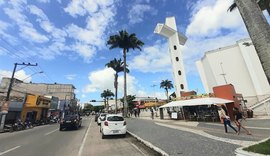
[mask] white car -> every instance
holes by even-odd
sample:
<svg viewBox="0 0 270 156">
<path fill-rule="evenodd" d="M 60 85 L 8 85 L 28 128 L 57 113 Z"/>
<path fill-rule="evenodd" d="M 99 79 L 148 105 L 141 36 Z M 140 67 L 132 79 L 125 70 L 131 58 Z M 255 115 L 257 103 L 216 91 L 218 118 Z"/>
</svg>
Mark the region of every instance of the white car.
<svg viewBox="0 0 270 156">
<path fill-rule="evenodd" d="M 100 125 L 102 120 L 104 120 L 107 114 L 105 113 L 101 113 L 98 118 L 97 120 L 97 124 Z"/>
<path fill-rule="evenodd" d="M 113 114 L 107 114 L 105 120 L 101 122 L 101 125 L 100 130 L 102 134 L 102 139 L 106 138 L 105 137 L 105 136 L 112 135 L 122 135 L 124 138 L 126 135 L 127 127 L 125 119 L 121 116 L 123 115 Z"/>
</svg>

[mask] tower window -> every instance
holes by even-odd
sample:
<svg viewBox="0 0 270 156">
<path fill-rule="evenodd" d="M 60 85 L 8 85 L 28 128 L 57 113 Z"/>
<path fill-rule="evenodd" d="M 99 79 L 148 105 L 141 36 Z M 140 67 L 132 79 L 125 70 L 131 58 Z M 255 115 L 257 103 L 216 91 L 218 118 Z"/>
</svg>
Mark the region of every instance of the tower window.
<svg viewBox="0 0 270 156">
<path fill-rule="evenodd" d="M 179 61 L 179 59 L 180 58 L 176 57 L 176 61 Z"/>
<path fill-rule="evenodd" d="M 180 86 L 181 89 L 184 89 L 184 85 L 182 83 Z"/>
<path fill-rule="evenodd" d="M 181 71 L 179 69 L 178 71 L 178 75 L 181 75 Z"/>
<path fill-rule="evenodd" d="M 177 50 L 177 46 L 175 44 L 174 46 L 174 50 Z"/>
</svg>

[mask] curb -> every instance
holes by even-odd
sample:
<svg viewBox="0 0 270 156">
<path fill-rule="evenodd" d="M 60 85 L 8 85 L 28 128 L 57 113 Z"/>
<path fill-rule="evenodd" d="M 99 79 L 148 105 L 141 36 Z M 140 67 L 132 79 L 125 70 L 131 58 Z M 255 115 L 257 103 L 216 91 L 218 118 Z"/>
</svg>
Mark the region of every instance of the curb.
<svg viewBox="0 0 270 156">
<path fill-rule="evenodd" d="M 235 152 L 236 156 L 267 156 L 267 155 L 256 153 L 243 150 L 244 148 L 258 144 L 266 141 L 269 139 L 270 139 L 270 137 L 267 138 L 262 140 L 248 146 L 240 147 L 235 150 Z"/>
<path fill-rule="evenodd" d="M 159 153 L 163 156 L 168 156 L 170 155 L 166 153 L 166 152 L 159 148 L 155 146 L 151 143 L 143 139 L 138 136 L 127 130 L 127 134 L 128 133 L 135 138 L 144 144 L 148 147 Z"/>
</svg>

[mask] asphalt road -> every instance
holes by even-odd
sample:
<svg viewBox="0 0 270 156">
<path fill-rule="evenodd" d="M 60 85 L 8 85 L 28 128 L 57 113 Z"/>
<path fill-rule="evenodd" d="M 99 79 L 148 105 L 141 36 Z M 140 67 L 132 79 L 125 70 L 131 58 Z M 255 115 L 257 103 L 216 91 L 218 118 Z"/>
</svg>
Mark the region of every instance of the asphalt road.
<svg viewBox="0 0 270 156">
<path fill-rule="evenodd" d="M 101 135 L 99 132 L 99 128 L 90 116 L 83 119 L 83 123 L 82 127 L 78 130 L 73 130 L 59 131 L 59 125 L 57 124 L 48 125 L 36 127 L 35 128 L 17 132 L 9 133 L 0 133 L 0 156 L 4 155 L 11 156 L 76 156 L 101 156 L 105 155 L 116 156 L 126 155 L 133 156 L 137 156 L 154 155 L 153 151 L 147 148 L 132 137 L 128 135 L 126 138 L 116 137 L 110 137 L 106 139 L 101 139 Z"/>
</svg>

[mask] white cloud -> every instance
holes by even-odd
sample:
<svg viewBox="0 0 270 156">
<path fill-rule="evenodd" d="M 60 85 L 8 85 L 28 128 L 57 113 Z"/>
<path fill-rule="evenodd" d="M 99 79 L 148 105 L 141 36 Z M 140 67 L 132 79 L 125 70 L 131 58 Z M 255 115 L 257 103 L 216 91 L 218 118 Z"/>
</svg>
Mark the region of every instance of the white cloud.
<svg viewBox="0 0 270 156">
<path fill-rule="evenodd" d="M 68 74 L 70 75 L 65 75 L 66 79 L 70 80 L 74 80 L 75 79 L 77 75 L 75 74 Z"/>
<path fill-rule="evenodd" d="M 141 53 L 133 58 L 129 64 L 129 68 L 137 70 L 143 72 L 150 72 L 154 73 L 159 72 L 164 72 L 171 71 L 171 65 L 170 56 L 168 52 L 168 45 L 165 43 L 161 43 L 159 40 L 155 45 L 146 47 L 144 48 L 143 49 Z"/>
<path fill-rule="evenodd" d="M 32 79 L 31 75 L 27 75 L 25 71 L 24 70 L 20 70 L 16 72 L 15 71 L 14 77 L 25 82 L 30 82 Z M 4 78 L 2 77 L 7 77 L 11 78 L 12 74 L 12 72 L 10 71 L 0 70 L 0 79 Z"/>
<path fill-rule="evenodd" d="M 88 45 L 79 43 L 76 43 L 76 44 L 72 46 L 73 51 L 77 52 L 79 55 L 83 57 L 85 62 L 90 62 L 93 57 L 96 53 L 96 48 L 93 46 Z"/>
<path fill-rule="evenodd" d="M 197 74 L 195 62 L 196 61 L 202 58 L 205 52 L 226 46 L 235 44 L 237 40 L 248 37 L 248 34 L 238 11 L 238 10 L 231 12 L 227 12 L 228 7 L 231 5 L 231 1 L 217 0 L 201 0 L 192 7 L 194 9 L 190 11 L 193 13 L 190 23 L 187 28 L 187 33 L 188 39 L 183 49 L 183 53 L 185 68 L 187 74 Z"/>
<path fill-rule="evenodd" d="M 141 4 L 134 4 L 136 5 L 132 5 L 132 7 L 129 12 L 128 15 L 129 23 L 132 24 L 139 23 L 143 21 L 144 19 L 145 13 L 149 12 L 149 13 L 153 15 L 157 14 L 157 10 L 150 6 L 151 5 Z"/>
<path fill-rule="evenodd" d="M 90 82 L 84 89 L 83 92 L 85 93 L 96 92 L 100 92 L 100 93 L 107 89 L 112 90 L 110 91 L 114 92 L 114 85 L 113 87 L 114 81 L 114 73 L 113 69 L 109 68 L 104 68 L 104 69 L 91 72 L 88 77 Z M 133 94 L 133 95 L 137 93 L 137 89 L 136 87 L 137 82 L 135 78 L 136 77 L 130 76 L 132 75 L 127 74 L 127 82 L 128 94 Z M 119 84 L 118 89 L 119 93 L 118 97 L 120 97 L 123 95 L 123 79 L 124 81 L 123 75 L 122 75 L 118 77 L 118 82 Z M 121 94 L 122 92 L 122 95 Z"/>
<path fill-rule="evenodd" d="M 68 5 L 64 10 L 72 16 L 75 17 L 79 16 L 83 16 L 87 14 L 88 12 L 91 16 L 92 13 L 95 13 L 101 10 L 98 9 L 103 9 L 112 6 L 114 2 L 114 0 L 100 0 L 96 1 L 90 0 L 74 0 L 76 1 L 71 1 Z"/>
<path fill-rule="evenodd" d="M 231 2 L 227 0 L 218 0 L 214 2 L 216 3 L 211 3 L 207 2 L 210 0 L 204 0 L 210 5 L 205 5 L 200 7 L 200 9 L 197 8 L 199 7 L 195 7 L 196 9 L 190 20 L 191 20 L 191 22 L 188 26 L 186 32 L 188 36 L 213 36 L 220 35 L 223 29 L 232 30 L 240 27 L 244 27 L 243 22 L 239 13 L 238 10 L 236 10 L 232 12 L 227 12 L 228 7 L 231 5 Z M 206 3 L 201 2 L 204 4 Z"/>
<path fill-rule="evenodd" d="M 29 41 L 40 43 L 43 43 L 48 41 L 49 39 L 44 35 L 38 32 L 29 21 L 28 21 L 26 16 L 22 13 L 23 11 L 23 6 L 26 5 L 26 2 L 19 2 L 21 1 L 16 2 L 12 1 L 11 4 L 13 5 L 13 9 L 7 8 L 4 9 L 5 15 L 6 13 L 9 17 L 11 19 L 16 22 L 16 23 L 19 28 L 20 32 L 20 36 L 25 39 Z"/>
</svg>

